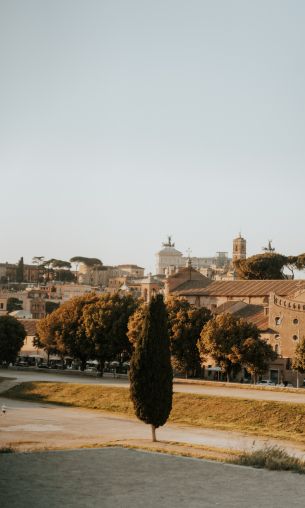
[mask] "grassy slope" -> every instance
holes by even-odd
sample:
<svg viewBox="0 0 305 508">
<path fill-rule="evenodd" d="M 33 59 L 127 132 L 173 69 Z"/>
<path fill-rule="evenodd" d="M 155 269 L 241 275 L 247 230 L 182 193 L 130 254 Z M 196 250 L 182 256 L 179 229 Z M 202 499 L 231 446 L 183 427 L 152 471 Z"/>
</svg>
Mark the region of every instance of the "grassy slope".
<svg viewBox="0 0 305 508">
<path fill-rule="evenodd" d="M 234 398 L 178 393 L 174 395 L 173 409 L 169 421 L 173 423 L 234 431 L 246 432 L 254 434 L 291 440 L 305 443 L 305 405 L 275 402 L 271 401 L 260 401 Z M 12 398 L 23 399 L 42 402 L 48 402 L 72 406 L 96 409 L 129 416 L 134 416 L 133 406 L 129 398 L 129 391 L 123 388 L 62 383 L 36 382 L 28 382 L 17 386 L 7 391 L 5 396 Z"/>
</svg>

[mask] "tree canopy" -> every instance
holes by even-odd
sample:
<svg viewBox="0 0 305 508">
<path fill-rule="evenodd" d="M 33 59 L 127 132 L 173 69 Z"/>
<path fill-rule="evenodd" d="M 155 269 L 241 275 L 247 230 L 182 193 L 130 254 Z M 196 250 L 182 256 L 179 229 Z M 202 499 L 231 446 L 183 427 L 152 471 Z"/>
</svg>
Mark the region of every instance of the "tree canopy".
<svg viewBox="0 0 305 508">
<path fill-rule="evenodd" d="M 107 294 L 102 295 L 91 305 L 86 305 L 83 310 L 83 320 L 85 332 L 88 339 L 94 344 L 95 352 L 95 358 L 99 361 L 101 373 L 105 362 L 117 357 L 129 357 L 131 353 L 131 345 L 127 336 L 129 318 L 134 312 L 137 306 L 137 301 L 130 295 L 119 296 L 117 293 L 113 295 Z"/>
<path fill-rule="evenodd" d="M 74 258 L 73 256 L 70 260 L 71 263 L 82 263 L 89 267 L 92 267 L 96 265 L 103 265 L 102 261 L 100 259 L 96 258 L 91 258 L 79 256 L 75 256 Z"/>
<path fill-rule="evenodd" d="M 276 359 L 277 355 L 269 344 L 254 333 L 254 336 L 246 339 L 238 346 L 233 349 L 237 359 L 246 369 L 252 377 L 254 384 L 256 384 L 259 375 L 263 375 L 266 371 L 271 361 Z"/>
<path fill-rule="evenodd" d="M 4 316 L 0 316 L 0 364 L 4 363 L 8 364 L 15 361 L 19 351 L 23 344 L 26 336 L 26 332 L 24 326 L 15 318 L 11 316 L 6 315 Z"/>
<path fill-rule="evenodd" d="M 166 301 L 166 308 L 168 315 L 168 329 L 173 367 L 178 371 L 184 373 L 186 377 L 198 375 L 200 370 L 200 359 L 197 344 L 202 329 L 206 322 L 211 318 L 211 314 L 209 310 L 205 308 L 197 308 L 193 305 L 183 298 L 171 296 Z M 134 348 L 139 339 L 145 318 L 148 304 L 142 303 L 130 318 L 128 324 L 128 337 Z"/>
<path fill-rule="evenodd" d="M 167 312 L 161 294 L 153 297 L 145 312 L 145 316 L 143 325 L 141 332 L 131 359 L 130 368 L 130 386 L 131 396 L 137 417 L 146 423 L 151 425 L 153 441 L 156 441 L 155 429 L 165 424 L 172 408 L 172 382 L 173 376 L 170 355 L 170 347 L 168 333 Z"/>
<path fill-rule="evenodd" d="M 51 259 L 43 261 L 41 265 L 42 270 L 45 278 L 49 281 L 50 280 L 58 280 L 62 282 L 70 282 L 75 280 L 75 275 L 70 271 L 71 267 L 71 263 L 68 261 L 51 258 Z"/>
<path fill-rule="evenodd" d="M 16 281 L 20 283 L 22 283 L 24 280 L 24 261 L 23 257 L 21 257 L 18 263 L 16 271 Z"/>
<path fill-rule="evenodd" d="M 127 336 L 129 340 L 133 347 L 135 347 L 137 342 L 139 339 L 143 326 L 146 313 L 147 305 L 146 303 L 141 303 L 136 309 L 134 313 L 130 317 L 128 321 L 128 327 Z"/>
<path fill-rule="evenodd" d="M 185 373 L 186 377 L 198 375 L 200 370 L 200 358 L 197 343 L 203 326 L 208 322 L 211 317 L 211 312 L 204 307 L 197 308 L 189 303 L 186 299 L 171 297 L 167 300 L 166 306 L 168 312 L 169 334 L 173 366 L 180 372 Z"/>
<path fill-rule="evenodd" d="M 44 349 L 46 352 L 49 360 L 50 354 L 57 354 L 59 351 L 59 347 L 57 344 L 57 330 L 59 327 L 59 320 L 54 312 L 39 320 L 36 327 L 37 334 L 33 341 L 35 347 Z"/>
<path fill-rule="evenodd" d="M 39 340 L 38 345 L 46 350 L 48 354 L 57 352 L 62 355 L 67 355 L 81 362 L 81 369 L 84 370 L 88 359 L 94 358 L 95 349 L 91 339 L 87 336 L 83 320 L 83 311 L 86 305 L 91 305 L 99 299 L 96 295 L 92 293 L 84 296 L 74 298 L 66 302 L 56 310 L 38 322 L 37 328 Z"/>
<path fill-rule="evenodd" d="M 284 273 L 284 269 L 288 269 L 291 273 L 292 278 L 294 275 L 294 270 L 303 270 L 305 267 L 305 254 L 301 254 L 298 256 L 286 256 L 273 252 L 266 252 L 266 253 L 254 255 L 245 259 L 239 259 L 234 262 L 234 267 L 239 278 L 247 280 L 274 280 L 287 279 L 289 276 Z"/>
<path fill-rule="evenodd" d="M 275 359 L 277 355 L 268 344 L 260 339 L 260 331 L 256 326 L 243 319 L 240 319 L 230 314 L 220 314 L 211 319 L 203 328 L 198 343 L 198 347 L 201 360 L 204 365 L 208 357 L 212 358 L 226 375 L 228 381 L 238 373 L 243 365 L 255 378 L 260 373 L 264 372 L 271 360 Z"/>
<path fill-rule="evenodd" d="M 292 363 L 292 368 L 296 370 L 301 373 L 305 373 L 305 337 L 303 337 L 298 343 L 295 350 L 295 354 Z"/>
<path fill-rule="evenodd" d="M 129 318 L 136 308 L 137 303 L 130 295 L 126 296 L 112 295 L 107 294 L 99 296 L 94 293 L 90 293 L 80 297 L 76 297 L 68 301 L 41 320 L 37 327 L 38 337 L 36 341 L 36 345 L 45 349 L 49 355 L 56 352 L 62 355 L 67 355 L 80 361 L 82 370 L 85 370 L 86 363 L 90 358 L 99 360 L 101 372 L 104 366 L 104 362 L 119 357 L 120 359 L 124 356 L 129 357 L 131 353 L 131 345 L 127 337 L 127 324 Z"/>
<path fill-rule="evenodd" d="M 23 306 L 23 301 L 15 297 L 9 297 L 7 300 L 7 312 L 10 313 L 17 310 L 22 310 Z"/>
</svg>

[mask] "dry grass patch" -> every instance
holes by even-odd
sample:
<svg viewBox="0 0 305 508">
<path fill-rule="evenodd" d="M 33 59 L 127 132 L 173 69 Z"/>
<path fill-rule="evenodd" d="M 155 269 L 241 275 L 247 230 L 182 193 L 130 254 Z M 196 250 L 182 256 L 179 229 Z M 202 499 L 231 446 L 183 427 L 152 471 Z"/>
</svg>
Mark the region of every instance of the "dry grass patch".
<svg viewBox="0 0 305 508">
<path fill-rule="evenodd" d="M 91 409 L 95 409 L 134 416 L 133 406 L 129 396 L 129 391 L 123 388 L 109 387 L 90 385 L 64 383 L 42 382 L 25 382 L 13 387 L 3 394 L 5 397 L 24 400 L 30 400 L 34 402 L 43 402 L 54 403 L 67 406 L 81 407 Z"/>
<path fill-rule="evenodd" d="M 171 415 L 171 421 L 174 422 L 198 426 L 247 432 L 272 437 L 305 441 L 305 405 L 301 404 L 294 404 L 271 401 L 260 401 L 249 399 L 232 398 L 224 397 L 176 393 L 174 399 L 175 401 Z"/>
<path fill-rule="evenodd" d="M 305 474 L 305 462 L 298 458 L 291 456 L 284 450 L 276 446 L 268 446 L 261 450 L 243 453 L 238 458 L 231 460 L 231 463 L 258 468 L 262 468 L 272 470 L 290 471 L 299 473 L 300 474 Z"/>
<path fill-rule="evenodd" d="M 305 405 L 270 401 L 261 401 L 246 399 L 179 393 L 174 393 L 173 406 L 169 421 L 173 423 L 232 431 L 242 432 L 305 443 Z M 124 388 L 91 385 L 45 382 L 30 382 L 17 385 L 4 393 L 6 397 L 59 404 L 100 410 L 132 417 L 134 416 L 133 406 L 129 396 L 129 391 Z"/>
</svg>

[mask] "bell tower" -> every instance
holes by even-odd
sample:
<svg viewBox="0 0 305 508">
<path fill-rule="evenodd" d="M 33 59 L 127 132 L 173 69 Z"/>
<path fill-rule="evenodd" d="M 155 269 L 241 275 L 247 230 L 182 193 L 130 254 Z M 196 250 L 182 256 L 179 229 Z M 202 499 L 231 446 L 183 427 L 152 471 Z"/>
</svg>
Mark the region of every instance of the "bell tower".
<svg viewBox="0 0 305 508">
<path fill-rule="evenodd" d="M 246 239 L 244 239 L 239 232 L 239 236 L 233 240 L 233 253 L 232 258 L 234 264 L 234 261 L 242 259 L 246 259 Z"/>
</svg>

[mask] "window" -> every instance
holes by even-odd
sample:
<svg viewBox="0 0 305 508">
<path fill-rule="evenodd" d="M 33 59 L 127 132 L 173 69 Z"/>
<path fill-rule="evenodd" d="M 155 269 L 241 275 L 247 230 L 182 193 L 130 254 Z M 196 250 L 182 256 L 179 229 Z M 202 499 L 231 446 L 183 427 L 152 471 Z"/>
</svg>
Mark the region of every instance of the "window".
<svg viewBox="0 0 305 508">
<path fill-rule="evenodd" d="M 275 317 L 275 323 L 276 325 L 280 325 L 281 323 L 281 318 L 279 317 Z"/>
<path fill-rule="evenodd" d="M 292 337 L 294 341 L 298 340 L 298 336 L 297 335 L 293 335 L 293 337 Z"/>
<path fill-rule="evenodd" d="M 299 322 L 297 318 L 293 319 L 293 324 L 297 325 Z"/>
</svg>

